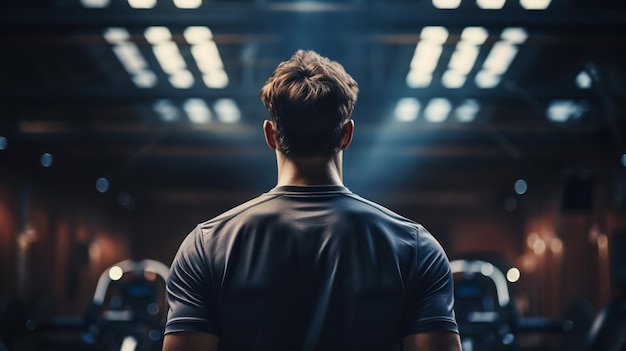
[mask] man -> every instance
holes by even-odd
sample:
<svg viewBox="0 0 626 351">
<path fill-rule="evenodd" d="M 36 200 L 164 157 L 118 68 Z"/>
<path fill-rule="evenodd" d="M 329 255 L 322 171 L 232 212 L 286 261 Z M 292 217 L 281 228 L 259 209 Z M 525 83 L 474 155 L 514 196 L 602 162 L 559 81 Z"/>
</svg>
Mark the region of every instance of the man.
<svg viewBox="0 0 626 351">
<path fill-rule="evenodd" d="M 275 153 L 278 171 L 277 186 L 268 192 L 196 227 L 182 243 L 172 265 L 167 288 L 170 308 L 163 347 L 165 351 L 225 350 L 247 351 L 252 350 L 377 350 L 460 351 L 460 343 L 453 311 L 453 281 L 447 258 L 437 241 L 420 225 L 350 192 L 342 183 L 342 153 L 351 143 L 355 123 L 350 119 L 357 96 L 358 85 L 339 64 L 310 51 L 300 51 L 278 66 L 261 90 L 261 98 L 271 117 L 262 125 L 267 144 Z"/>
</svg>

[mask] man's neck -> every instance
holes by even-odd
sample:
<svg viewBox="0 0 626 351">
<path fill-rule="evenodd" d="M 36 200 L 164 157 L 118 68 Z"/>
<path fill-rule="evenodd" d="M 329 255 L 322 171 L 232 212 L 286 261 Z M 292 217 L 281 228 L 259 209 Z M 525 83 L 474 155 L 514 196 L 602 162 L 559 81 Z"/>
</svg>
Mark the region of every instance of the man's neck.
<svg viewBox="0 0 626 351">
<path fill-rule="evenodd" d="M 342 153 L 340 152 L 330 157 L 298 158 L 289 158 L 277 150 L 276 154 L 278 171 L 278 179 L 277 186 L 294 185 L 298 186 L 317 185 L 343 185 L 342 178 Z"/>
</svg>

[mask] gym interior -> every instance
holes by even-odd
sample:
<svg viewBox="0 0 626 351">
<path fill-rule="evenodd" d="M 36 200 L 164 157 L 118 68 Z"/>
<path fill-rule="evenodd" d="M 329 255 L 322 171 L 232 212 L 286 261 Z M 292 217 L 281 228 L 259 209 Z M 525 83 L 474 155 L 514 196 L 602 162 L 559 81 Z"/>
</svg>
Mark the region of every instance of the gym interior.
<svg viewBox="0 0 626 351">
<path fill-rule="evenodd" d="M 0 6 L 0 351 L 93 350 L 161 350 L 166 307 L 164 283 L 180 241 L 198 224 L 270 189 L 276 184 L 276 160 L 263 139 L 262 122 L 269 117 L 259 98 L 259 90 L 276 65 L 299 49 L 310 49 L 341 63 L 359 84 L 360 94 L 354 111 L 355 137 L 344 157 L 343 183 L 351 190 L 422 224 L 437 238 L 447 252 L 455 278 L 456 313 L 464 351 L 586 351 L 625 350 L 626 336 L 626 6 L 620 0 L 135 0 L 7 0 Z"/>
</svg>

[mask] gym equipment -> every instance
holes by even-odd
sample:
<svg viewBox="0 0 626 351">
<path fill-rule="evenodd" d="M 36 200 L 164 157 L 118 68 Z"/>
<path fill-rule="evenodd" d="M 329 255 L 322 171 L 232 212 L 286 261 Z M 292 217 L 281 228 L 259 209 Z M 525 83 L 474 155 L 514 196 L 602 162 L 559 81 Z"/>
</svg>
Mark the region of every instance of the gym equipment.
<svg viewBox="0 0 626 351">
<path fill-rule="evenodd" d="M 160 351 L 162 347 L 162 339 L 167 310 L 165 286 L 170 269 L 162 263 L 154 260 L 124 260 L 110 267 L 100 275 L 93 297 L 84 314 L 79 317 L 55 317 L 42 321 L 28 321 L 28 329 L 41 335 L 48 333 L 47 337 L 41 337 L 41 342 L 48 349 L 98 351 Z M 62 333 L 75 335 L 73 337 L 57 337 Z"/>
<path fill-rule="evenodd" d="M 455 283 L 455 312 L 460 331 L 463 351 L 511 351 L 520 349 L 516 335 L 523 333 L 563 333 L 571 329 L 572 325 L 570 321 L 553 320 L 542 318 L 529 318 L 521 319 L 511 297 L 507 280 L 501 270 L 491 263 L 486 261 L 475 259 L 467 260 L 463 259 L 451 261 L 450 263 Z"/>
</svg>

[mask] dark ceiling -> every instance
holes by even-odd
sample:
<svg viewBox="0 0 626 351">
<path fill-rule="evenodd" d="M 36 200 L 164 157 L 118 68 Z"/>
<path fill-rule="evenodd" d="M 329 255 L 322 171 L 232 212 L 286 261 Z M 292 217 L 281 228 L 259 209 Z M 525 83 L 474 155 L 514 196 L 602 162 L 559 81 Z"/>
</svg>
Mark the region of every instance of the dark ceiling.
<svg viewBox="0 0 626 351">
<path fill-rule="evenodd" d="M 260 126 L 266 115 L 257 93 L 275 66 L 298 49 L 311 49 L 340 62 L 359 83 L 361 89 L 354 116 L 357 128 L 353 145 L 345 155 L 345 184 L 355 191 L 387 203 L 464 208 L 469 206 L 498 204 L 511 193 L 516 179 L 527 179 L 529 183 L 558 179 L 565 171 L 585 169 L 604 174 L 622 166 L 626 115 L 626 9 L 621 1 L 552 1 L 546 10 L 526 10 L 520 0 L 508 0 L 501 9 L 482 9 L 475 1 L 463 0 L 457 9 L 437 9 L 431 1 L 367 0 L 311 2 L 206 0 L 196 9 L 178 9 L 172 0 L 158 0 L 151 9 L 135 9 L 125 0 L 99 0 L 101 8 L 88 8 L 78 0 L 12 0 L 0 4 L 0 150 L 0 167 L 12 174 L 78 194 L 96 192 L 96 178 L 108 178 L 110 201 L 126 204 L 129 195 L 136 211 L 153 205 L 195 206 L 214 205 L 226 207 L 274 186 L 276 173 L 272 153 L 265 147 Z M 229 83 L 223 88 L 210 88 L 203 84 L 202 69 L 193 59 L 192 46 L 183 34 L 190 26 L 207 26 L 212 32 Z M 448 30 L 429 85 L 411 88 L 407 82 L 410 64 L 425 27 L 442 26 Z M 187 88 L 174 88 L 145 34 L 148 27 L 166 26 L 194 81 Z M 493 48 L 501 42 L 504 31 L 511 28 L 523 28 L 528 36 L 516 45 L 517 51 L 497 86 L 478 88 L 474 81 Z M 463 85 L 452 89 L 441 82 L 466 27 L 482 27 L 489 36 L 478 45 L 478 55 Z M 111 28 L 129 33 L 124 42 L 137 48 L 154 79 L 153 86 L 139 87 L 116 53 L 116 45 L 103 36 Z M 208 123 L 191 123 L 183 107 L 188 98 L 203 100 L 214 112 Z M 416 120 L 398 121 L 393 111 L 401 98 L 415 98 L 422 106 Z M 431 99 L 446 98 L 452 109 L 442 122 L 428 122 L 424 110 Z M 239 121 L 227 123 L 216 114 L 215 102 L 232 98 L 241 113 Z M 549 106 L 556 101 L 570 101 L 578 107 L 560 116 L 566 120 L 558 122 L 548 119 Z M 454 109 L 468 99 L 480 106 L 471 122 L 460 122 Z M 42 167 L 41 157 L 45 153 L 52 155 L 51 167 Z M 589 80 L 587 88 L 576 85 L 581 73 Z"/>
</svg>

